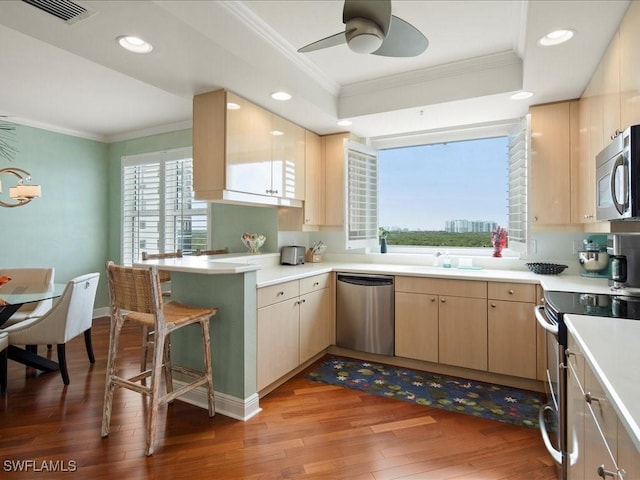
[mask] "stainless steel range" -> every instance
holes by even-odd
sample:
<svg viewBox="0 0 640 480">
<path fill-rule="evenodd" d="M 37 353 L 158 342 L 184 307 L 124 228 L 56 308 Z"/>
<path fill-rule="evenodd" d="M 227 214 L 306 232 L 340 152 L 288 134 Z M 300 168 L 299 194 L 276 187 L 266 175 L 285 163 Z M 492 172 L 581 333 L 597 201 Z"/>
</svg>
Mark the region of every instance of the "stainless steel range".
<svg viewBox="0 0 640 480">
<path fill-rule="evenodd" d="M 572 292 L 546 291 L 544 295 L 544 305 L 535 306 L 536 321 L 547 331 L 547 393 L 549 401 L 540 411 L 540 427 L 545 446 L 558 465 L 560 480 L 566 480 L 568 469 L 577 454 L 575 432 L 569 431 L 566 400 L 567 384 L 566 356 L 567 342 L 567 329 L 563 319 L 564 314 L 575 314 L 605 317 L 616 317 L 640 320 L 640 296 L 629 296 L 609 294 L 595 294 Z"/>
</svg>

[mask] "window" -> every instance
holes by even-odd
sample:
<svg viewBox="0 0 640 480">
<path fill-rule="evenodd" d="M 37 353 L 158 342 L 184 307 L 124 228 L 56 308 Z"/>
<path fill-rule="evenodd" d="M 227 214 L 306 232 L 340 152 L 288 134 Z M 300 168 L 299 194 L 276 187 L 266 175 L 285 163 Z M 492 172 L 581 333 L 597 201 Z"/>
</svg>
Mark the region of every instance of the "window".
<svg viewBox="0 0 640 480">
<path fill-rule="evenodd" d="M 508 175 L 509 155 L 509 136 L 503 135 L 487 138 L 480 138 L 379 150 L 379 225 L 388 231 L 388 241 L 390 245 L 434 246 L 456 247 L 491 247 L 491 231 L 498 225 L 507 228 L 509 219 L 508 206 L 509 179 Z"/>
<path fill-rule="evenodd" d="M 205 202 L 195 200 L 192 188 L 193 168 L 191 148 L 175 150 L 122 157 L 122 241 L 123 263 L 130 264 L 141 257 L 141 252 L 158 253 L 182 249 L 184 254 L 190 254 L 199 248 L 207 248 L 207 206 Z"/>
</svg>

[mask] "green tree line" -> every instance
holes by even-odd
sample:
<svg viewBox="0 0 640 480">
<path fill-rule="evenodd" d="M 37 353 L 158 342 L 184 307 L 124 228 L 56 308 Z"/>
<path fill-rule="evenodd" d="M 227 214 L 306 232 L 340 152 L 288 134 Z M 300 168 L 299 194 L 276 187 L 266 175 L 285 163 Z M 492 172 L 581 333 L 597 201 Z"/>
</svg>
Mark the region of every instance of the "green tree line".
<svg viewBox="0 0 640 480">
<path fill-rule="evenodd" d="M 387 243 L 390 245 L 404 245 L 450 247 L 492 247 L 491 240 L 491 232 L 477 232 L 457 233 L 441 231 L 406 231 L 388 230 Z"/>
</svg>

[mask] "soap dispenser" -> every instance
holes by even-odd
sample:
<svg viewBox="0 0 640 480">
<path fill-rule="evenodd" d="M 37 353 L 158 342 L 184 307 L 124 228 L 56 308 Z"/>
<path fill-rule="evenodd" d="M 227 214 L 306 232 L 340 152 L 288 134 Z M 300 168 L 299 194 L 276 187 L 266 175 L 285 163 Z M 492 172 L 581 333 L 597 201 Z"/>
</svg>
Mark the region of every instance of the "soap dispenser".
<svg viewBox="0 0 640 480">
<path fill-rule="evenodd" d="M 445 251 L 445 255 L 444 253 L 442 264 L 443 262 L 443 268 L 451 268 L 451 259 L 448 251 Z"/>
</svg>

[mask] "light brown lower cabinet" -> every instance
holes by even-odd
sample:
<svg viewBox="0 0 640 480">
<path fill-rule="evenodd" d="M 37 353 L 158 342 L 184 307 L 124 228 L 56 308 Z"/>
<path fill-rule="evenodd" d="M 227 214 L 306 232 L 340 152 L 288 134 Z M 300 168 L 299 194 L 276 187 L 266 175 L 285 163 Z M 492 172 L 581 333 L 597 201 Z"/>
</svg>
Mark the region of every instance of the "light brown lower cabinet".
<svg viewBox="0 0 640 480">
<path fill-rule="evenodd" d="M 402 357 L 432 362 L 438 362 L 438 312 L 439 304 L 437 295 L 400 292 L 396 292 L 395 297 L 395 355 Z"/>
<path fill-rule="evenodd" d="M 529 284 L 494 282 L 489 282 L 488 287 L 488 368 L 490 372 L 531 379 L 537 379 L 537 324 L 534 314 L 536 291 L 535 285 Z"/>
<path fill-rule="evenodd" d="M 446 296 L 440 296 L 439 301 L 439 363 L 443 364 L 480 370 L 487 370 L 487 318 L 486 299 Z"/>
<path fill-rule="evenodd" d="M 455 280 L 445 280 L 432 278 L 399 276 L 395 278 L 396 320 L 396 356 L 482 370 L 487 370 L 487 313 L 486 309 L 487 283 L 479 281 Z"/>
<path fill-rule="evenodd" d="M 295 281 L 289 282 L 258 289 L 257 296 L 257 390 L 259 391 L 275 382 L 333 343 L 334 334 L 331 311 L 331 291 L 330 284 L 331 274 L 322 274 Z"/>
</svg>

